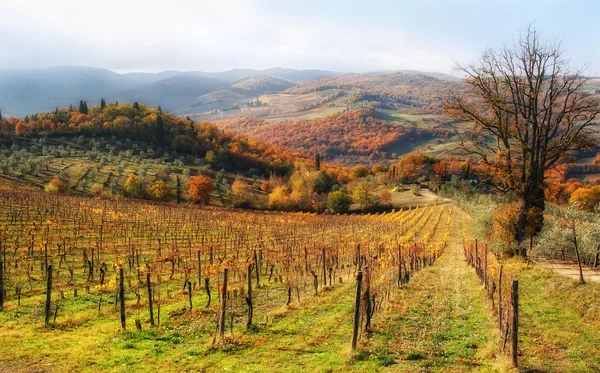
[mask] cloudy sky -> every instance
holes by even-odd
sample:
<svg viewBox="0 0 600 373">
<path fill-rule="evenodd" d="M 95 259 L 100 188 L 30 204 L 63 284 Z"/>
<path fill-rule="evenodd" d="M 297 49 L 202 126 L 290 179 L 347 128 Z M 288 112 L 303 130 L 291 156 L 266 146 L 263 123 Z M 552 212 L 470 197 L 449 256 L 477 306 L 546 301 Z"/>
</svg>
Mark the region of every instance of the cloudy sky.
<svg viewBox="0 0 600 373">
<path fill-rule="evenodd" d="M 0 0 L 0 68 L 35 68 L 57 66 L 91 66 L 108 68 L 117 72 L 179 70 L 221 71 L 234 68 L 265 68 L 274 67 L 311 68 L 358 72 L 378 70 L 412 69 L 452 73 L 453 60 L 464 62 L 475 59 L 487 47 L 496 47 L 510 41 L 532 21 L 546 39 L 562 38 L 565 51 L 576 67 L 588 64 L 587 74 L 600 75 L 600 27 L 596 21 L 600 12 L 600 2 L 595 0 L 384 0 L 343 1 L 335 0 L 101 0 Z"/>
</svg>

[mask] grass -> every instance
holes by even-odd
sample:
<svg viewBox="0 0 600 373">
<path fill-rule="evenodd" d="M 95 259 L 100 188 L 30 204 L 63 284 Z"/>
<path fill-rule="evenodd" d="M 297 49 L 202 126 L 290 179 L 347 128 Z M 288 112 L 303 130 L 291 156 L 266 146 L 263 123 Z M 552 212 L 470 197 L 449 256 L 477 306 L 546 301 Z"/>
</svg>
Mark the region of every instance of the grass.
<svg viewBox="0 0 600 373">
<path fill-rule="evenodd" d="M 101 317 L 95 311 L 77 312 L 72 320 L 86 318 L 90 320 L 74 328 L 63 327 L 70 319 L 61 321 L 55 328 L 46 330 L 38 323 L 23 324 L 24 320 L 15 319 L 15 313 L 3 313 L 0 317 L 2 324 L 0 331 L 2 338 L 0 365 L 19 371 L 41 371 L 54 367 L 61 371 L 120 371 L 143 372 L 156 369 L 160 371 L 171 371 L 174 363 L 179 371 L 240 371 L 257 372 L 264 371 L 265 367 L 281 372 L 294 372 L 307 369 L 311 371 L 371 371 L 380 366 L 379 360 L 367 360 L 352 362 L 349 358 L 349 339 L 351 329 L 352 297 L 353 285 L 348 283 L 324 292 L 304 303 L 274 310 L 267 321 L 262 314 L 258 316 L 259 326 L 252 332 L 235 327 L 231 340 L 212 346 L 210 321 L 214 316 L 214 310 L 185 313 L 180 316 L 171 316 L 161 327 L 151 330 L 121 332 L 111 304 L 107 304 Z M 164 313 L 175 314 L 184 302 L 183 298 L 180 303 L 170 304 L 163 309 Z M 63 313 L 75 310 L 77 301 L 64 303 Z M 132 319 L 127 325 L 133 331 Z"/>
<path fill-rule="evenodd" d="M 476 276 L 464 262 L 462 250 L 456 238 L 448 246 L 445 253 L 430 267 L 418 273 L 402 291 L 382 318 L 377 320 L 375 327 L 376 332 L 368 348 L 379 352 L 388 345 L 388 354 L 394 357 L 393 371 L 404 372 L 495 372 L 511 371 L 507 359 L 499 350 L 499 336 L 495 329 L 495 320 Z"/>
<path fill-rule="evenodd" d="M 245 307 L 238 302 L 236 321 L 232 334 L 228 327 L 225 341 L 213 346 L 214 320 L 218 305 L 215 300 L 209 309 L 201 308 L 207 299 L 202 292 L 194 291 L 194 312 L 184 310 L 187 296 L 179 289 L 179 277 L 167 296 L 166 284 L 162 286 L 162 295 L 165 299 L 161 311 L 161 326 L 153 329 L 148 327 L 148 314 L 144 305 L 136 312 L 134 295 L 127 291 L 128 315 L 127 332 L 121 332 L 113 291 L 103 295 L 103 304 L 100 312 L 95 308 L 100 297 L 97 292 L 91 295 L 83 294 L 76 298 L 69 293 L 61 300 L 58 319 L 47 329 L 42 325 L 43 292 L 41 285 L 33 289 L 17 309 L 14 300 L 7 304 L 6 312 L 0 313 L 0 335 L 4 336 L 0 348 L 0 365 L 11 371 L 76 371 L 86 372 L 109 371 L 118 372 L 175 371 L 262 371 L 269 370 L 287 372 L 307 371 L 316 372 L 342 372 L 385 371 L 397 365 L 393 350 L 386 346 L 371 350 L 368 338 L 363 337 L 360 351 L 351 359 L 349 348 L 351 332 L 354 283 L 349 270 L 341 273 L 343 284 L 323 289 L 314 297 L 311 290 L 301 294 L 301 303 L 295 298 L 290 306 L 285 306 L 285 290 L 280 282 L 264 283 L 260 290 L 255 292 L 258 307 L 255 311 L 255 323 L 257 327 L 247 332 L 243 323 Z M 133 324 L 137 314 L 142 322 L 144 331 L 137 331 Z M 406 327 L 403 321 L 393 327 L 400 333 Z M 409 292 L 416 300 L 421 290 L 415 288 Z M 375 328 L 385 330 L 389 327 L 382 323 Z M 432 242 L 442 240 L 439 231 Z M 427 232 L 432 220 L 422 230 Z"/>
<path fill-rule="evenodd" d="M 433 265 L 417 273 L 406 286 L 393 290 L 390 301 L 375 315 L 372 335 L 362 335 L 358 351 L 351 356 L 349 348 L 351 332 L 354 283 L 352 276 L 343 271 L 343 284 L 323 289 L 316 297 L 307 292 L 298 303 L 295 295 L 291 306 L 285 306 L 284 288 L 278 283 L 264 284 L 257 294 L 269 294 L 269 303 L 255 310 L 255 328 L 247 331 L 243 324 L 245 306 L 237 303 L 237 322 L 232 331 L 228 328 L 225 341 L 212 345 L 217 301 L 209 309 L 203 309 L 206 298 L 203 292 L 194 291 L 194 312 L 185 311 L 187 296 L 177 289 L 171 289 L 168 302 L 163 304 L 161 327 L 148 328 L 148 312 L 142 307 L 138 312 L 145 329 L 138 331 L 134 328 L 135 311 L 130 311 L 127 332 L 121 332 L 113 295 L 106 293 L 101 313 L 94 306 L 99 300 L 98 294 L 81 294 L 76 299 L 69 294 L 61 301 L 57 323 L 47 330 L 41 323 L 43 291 L 37 291 L 22 300 L 21 308 L 16 308 L 13 301 L 0 316 L 0 371 L 15 372 L 73 371 L 82 372 L 212 371 L 261 372 L 266 371 L 291 372 L 512 372 L 507 356 L 501 350 L 501 338 L 496 327 L 496 317 L 472 268 L 465 264 L 458 230 L 462 223 L 456 214 L 452 220 L 450 241 L 444 253 Z M 579 285 L 574 281 L 539 267 L 529 268 L 515 258 L 504 262 L 507 273 L 518 273 L 520 284 L 520 369 L 525 372 L 600 372 L 600 284 Z M 433 242 L 442 240 L 439 228 L 433 236 Z M 130 305 L 135 302 L 132 294 L 127 294 Z"/>
<path fill-rule="evenodd" d="M 575 281 L 563 276 L 551 273 L 540 267 L 528 269 L 516 259 L 508 261 L 505 265 L 508 269 L 519 273 L 519 290 L 521 311 L 520 322 L 520 363 L 523 370 L 535 372 L 600 372 L 600 284 L 591 283 L 581 286 Z"/>
</svg>

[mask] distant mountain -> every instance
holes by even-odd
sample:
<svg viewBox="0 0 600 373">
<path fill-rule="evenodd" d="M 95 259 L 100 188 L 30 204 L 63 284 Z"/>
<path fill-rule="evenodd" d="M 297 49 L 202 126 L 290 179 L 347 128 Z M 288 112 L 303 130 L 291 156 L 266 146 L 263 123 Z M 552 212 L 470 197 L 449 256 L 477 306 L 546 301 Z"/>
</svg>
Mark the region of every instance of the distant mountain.
<svg viewBox="0 0 600 373">
<path fill-rule="evenodd" d="M 178 112 L 185 111 L 185 107 L 192 103 L 199 97 L 206 94 L 223 88 L 227 86 L 226 82 L 214 78 L 199 76 L 191 74 L 184 74 L 171 77 L 133 88 L 117 92 L 107 96 L 112 101 L 118 101 L 124 103 L 141 102 L 154 107 L 161 106 L 169 111 Z"/>
<path fill-rule="evenodd" d="M 223 90 L 232 92 L 226 94 L 222 92 L 216 95 L 221 97 L 219 102 L 243 100 L 268 91 L 280 91 L 292 87 L 296 84 L 335 75 L 334 72 L 315 70 L 299 70 L 278 68 L 263 70 L 237 69 L 224 72 L 189 72 L 167 71 L 159 73 L 135 73 L 119 74 L 106 69 L 83 67 L 55 67 L 57 68 L 21 70 L 0 70 L 0 109 L 4 115 L 21 117 L 37 112 L 49 112 L 58 107 L 77 106 L 80 100 L 87 100 L 88 104 L 97 104 L 102 97 L 111 102 L 118 101 L 124 103 L 142 102 L 153 106 L 158 105 L 177 114 L 187 114 L 196 110 L 202 96 Z M 201 110 L 213 110 L 209 105 Z M 227 96 L 231 100 L 222 100 Z"/>
<path fill-rule="evenodd" d="M 281 68 L 272 68 L 263 70 L 241 69 L 235 69 L 224 72 L 215 72 L 211 73 L 199 72 L 194 72 L 194 74 L 210 77 L 230 82 L 234 82 L 252 76 L 266 76 L 298 83 L 303 83 L 332 76 L 339 75 L 340 73 L 330 71 L 316 70 L 301 70 Z"/>
<path fill-rule="evenodd" d="M 213 91 L 198 97 L 190 106 L 196 109 L 208 105 L 215 105 L 215 108 L 220 108 L 224 106 L 230 106 L 236 102 L 247 101 L 268 92 L 280 92 L 297 85 L 289 81 L 268 76 L 251 76 L 234 82 L 222 89 Z"/>
</svg>

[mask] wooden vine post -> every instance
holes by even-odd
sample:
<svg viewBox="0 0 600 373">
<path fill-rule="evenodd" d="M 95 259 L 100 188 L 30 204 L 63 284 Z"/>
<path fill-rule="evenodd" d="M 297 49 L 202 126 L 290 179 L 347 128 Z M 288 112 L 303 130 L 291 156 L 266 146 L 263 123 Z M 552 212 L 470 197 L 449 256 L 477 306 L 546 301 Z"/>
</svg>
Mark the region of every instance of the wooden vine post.
<svg viewBox="0 0 600 373">
<path fill-rule="evenodd" d="M 150 272 L 147 272 L 146 277 L 147 288 L 148 296 L 149 311 L 150 321 L 151 326 L 155 326 L 153 308 L 153 297 L 151 283 L 151 279 Z"/>
<path fill-rule="evenodd" d="M 251 328 L 252 324 L 253 314 L 252 289 L 252 270 L 253 264 L 249 264 L 247 268 L 247 287 L 248 287 L 246 300 L 248 307 L 248 309 L 247 328 Z"/>
<path fill-rule="evenodd" d="M 512 360 L 514 367 L 518 367 L 518 303 L 519 299 L 518 290 L 518 280 L 514 279 L 512 283 L 512 307 L 513 311 L 512 326 Z"/>
<path fill-rule="evenodd" d="M 49 325 L 51 310 L 50 312 L 51 307 L 51 303 L 52 281 L 52 265 L 48 265 L 47 270 L 47 276 L 46 293 L 45 314 L 45 325 Z"/>
<path fill-rule="evenodd" d="M 353 329 L 352 337 L 351 348 L 353 352 L 356 350 L 358 338 L 360 322 L 360 304 L 362 287 L 362 283 L 363 275 L 362 271 L 357 272 L 357 282 L 355 300 L 354 310 Z"/>
<path fill-rule="evenodd" d="M 219 321 L 219 335 L 222 339 L 224 336 L 226 320 L 226 308 L 227 290 L 228 272 L 228 268 L 224 268 L 223 278 L 222 297 L 221 307 Z"/>
<path fill-rule="evenodd" d="M 322 247 L 322 262 L 323 280 L 323 286 L 326 286 L 327 284 L 326 264 L 326 258 L 325 247 Z"/>
<path fill-rule="evenodd" d="M 502 295 L 503 297 L 502 291 L 503 269 L 503 265 L 501 265 L 500 268 L 499 272 L 498 287 L 498 316 L 499 328 L 502 332 L 503 328 L 502 324 L 503 322 L 503 300 Z"/>
<path fill-rule="evenodd" d="M 0 312 L 4 310 L 4 290 L 3 271 L 3 263 L 4 262 L 0 261 Z"/>
<path fill-rule="evenodd" d="M 123 269 L 121 266 L 119 269 L 119 290 L 120 312 L 120 319 L 122 328 L 125 332 L 126 328 L 126 324 L 125 305 L 125 301 L 124 280 L 124 274 Z"/>
</svg>

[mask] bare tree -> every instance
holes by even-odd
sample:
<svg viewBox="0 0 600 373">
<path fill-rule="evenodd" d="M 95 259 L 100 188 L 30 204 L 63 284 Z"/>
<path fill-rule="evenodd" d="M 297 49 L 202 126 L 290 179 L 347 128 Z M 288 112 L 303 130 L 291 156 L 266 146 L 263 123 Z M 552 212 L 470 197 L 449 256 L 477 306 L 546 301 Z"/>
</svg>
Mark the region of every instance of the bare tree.
<svg viewBox="0 0 600 373">
<path fill-rule="evenodd" d="M 512 191 L 520 197 L 521 203 L 515 238 L 520 244 L 526 237 L 527 216 L 534 213 L 540 216 L 535 232 L 539 231 L 543 222 L 542 213 L 545 208 L 545 174 L 563 158 L 592 145 L 592 139 L 589 135 L 600 111 L 600 102 L 592 96 L 586 95 L 583 89 L 587 79 L 582 76 L 580 71 L 569 70 L 567 59 L 563 58 L 560 43 L 543 43 L 532 26 L 510 47 L 485 51 L 478 62 L 456 68 L 465 76 L 466 90 L 460 93 L 452 92 L 444 105 L 445 111 L 457 120 L 474 122 L 473 136 L 468 137 L 458 131 L 461 147 L 482 162 L 494 184 L 502 191 Z M 494 141 L 483 141 L 478 135 L 486 136 Z"/>
</svg>

